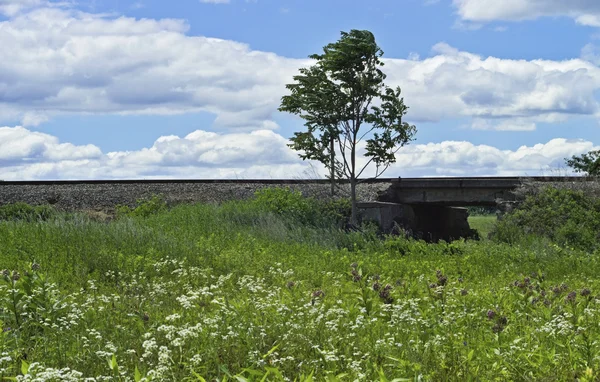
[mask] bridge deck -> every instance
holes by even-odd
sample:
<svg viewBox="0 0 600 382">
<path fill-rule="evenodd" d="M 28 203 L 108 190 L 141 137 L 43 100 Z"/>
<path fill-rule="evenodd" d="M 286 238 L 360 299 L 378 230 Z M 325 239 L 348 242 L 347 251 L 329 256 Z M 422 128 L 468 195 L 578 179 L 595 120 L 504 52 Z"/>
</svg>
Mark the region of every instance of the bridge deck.
<svg viewBox="0 0 600 382">
<path fill-rule="evenodd" d="M 498 201 L 511 201 L 515 199 L 513 191 L 525 181 L 546 182 L 576 182 L 596 180 L 592 178 L 580 177 L 529 177 L 525 178 L 515 177 L 472 177 L 468 178 L 420 178 L 398 179 L 392 180 L 391 185 L 387 192 L 381 195 L 379 200 L 389 202 L 408 204 L 428 204 L 450 206 L 495 206 Z"/>
</svg>

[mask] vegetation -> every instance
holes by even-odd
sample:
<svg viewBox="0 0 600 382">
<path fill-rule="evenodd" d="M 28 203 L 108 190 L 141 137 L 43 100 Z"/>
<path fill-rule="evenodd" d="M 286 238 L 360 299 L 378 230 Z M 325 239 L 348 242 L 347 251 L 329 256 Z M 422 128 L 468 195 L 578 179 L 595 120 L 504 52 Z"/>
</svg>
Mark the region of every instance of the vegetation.
<svg viewBox="0 0 600 382">
<path fill-rule="evenodd" d="M 401 237 L 380 238 L 370 230 L 347 232 L 340 230 L 324 205 L 288 190 L 264 190 L 254 200 L 212 205 L 182 205 L 164 209 L 151 200 L 140 203 L 135 209 L 153 212 L 125 214 L 107 224 L 90 220 L 84 215 L 56 215 L 49 219 L 8 219 L 0 223 L 0 284 L 0 381 L 300 381 L 505 380 L 592 381 L 600 379 L 600 279 L 600 250 L 588 245 L 588 236 L 564 237 L 557 219 L 568 226 L 573 218 L 586 230 L 584 219 L 594 219 L 592 202 L 571 192 L 548 190 L 502 219 L 493 240 L 430 244 Z M 510 222 L 528 227 L 535 216 L 546 224 L 534 224 L 529 236 L 502 236 Z M 563 202 L 568 206 L 556 212 Z"/>
<path fill-rule="evenodd" d="M 116 205 L 116 212 L 118 216 L 142 217 L 146 217 L 159 212 L 163 211 L 167 209 L 167 203 L 165 200 L 163 195 L 154 195 L 148 199 L 141 199 L 137 200 L 137 204 L 134 208 L 126 205 Z"/>
<path fill-rule="evenodd" d="M 584 173 L 590 176 L 600 176 L 600 150 L 596 150 L 583 154 L 579 156 L 574 156 L 570 159 L 566 159 L 566 164 L 570 167 L 576 172 L 580 173 Z"/>
<path fill-rule="evenodd" d="M 47 220 L 56 215 L 56 211 L 52 206 L 46 205 L 33 206 L 22 202 L 13 204 L 0 206 L 0 221 L 10 220 L 41 221 Z"/>
<path fill-rule="evenodd" d="M 481 239 L 486 239 L 494 229 L 497 223 L 498 219 L 496 215 L 486 214 L 484 215 L 473 215 L 468 217 L 469 226 L 476 231 Z"/>
<path fill-rule="evenodd" d="M 307 131 L 294 133 L 290 147 L 301 152 L 300 158 L 320 161 L 329 170 L 333 194 L 333 182 L 336 177 L 349 179 L 351 187 L 352 223 L 357 224 L 356 186 L 361 176 L 371 163 L 376 166 L 375 177 L 380 176 L 395 160 L 397 150 L 412 140 L 417 129 L 402 120 L 408 108 L 404 103 L 400 88 L 393 89 L 384 85 L 385 75 L 380 68 L 383 64 L 379 58 L 384 54 L 376 43 L 374 35 L 368 31 L 353 30 L 348 33 L 342 31 L 340 40 L 324 47 L 324 53 L 310 56 L 317 63 L 309 68 L 300 68 L 300 75 L 294 76 L 295 83 L 286 86 L 292 93 L 283 97 L 279 110 L 296 114 L 305 120 Z M 357 155 L 363 146 L 367 160 L 364 165 L 357 163 Z"/>
<path fill-rule="evenodd" d="M 600 243 L 600 199 L 590 197 L 582 191 L 545 187 L 534 194 L 528 195 L 518 209 L 504 218 L 496 227 L 492 234 L 497 240 L 512 244 L 520 242 L 527 238 L 546 238 L 562 246 L 578 248 L 582 250 L 593 251 L 597 249 Z"/>
<path fill-rule="evenodd" d="M 259 211 L 265 211 L 274 213 L 286 219 L 290 224 L 297 225 L 306 225 L 316 227 L 327 227 L 336 226 L 340 227 L 347 223 L 347 218 L 350 214 L 351 207 L 349 199 L 339 199 L 328 201 L 323 201 L 312 198 L 304 197 L 300 191 L 294 191 L 289 188 L 268 188 L 255 192 L 255 198 L 249 203 Z"/>
</svg>

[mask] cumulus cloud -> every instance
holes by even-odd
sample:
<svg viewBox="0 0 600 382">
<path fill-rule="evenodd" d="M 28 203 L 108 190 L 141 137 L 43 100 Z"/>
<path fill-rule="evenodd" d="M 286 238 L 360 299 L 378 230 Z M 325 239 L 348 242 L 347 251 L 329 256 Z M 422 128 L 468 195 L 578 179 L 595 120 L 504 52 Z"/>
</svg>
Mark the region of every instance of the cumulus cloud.
<svg viewBox="0 0 600 382">
<path fill-rule="evenodd" d="M 0 166 L 5 166 L 42 163 L 54 163 L 66 160 L 98 159 L 102 156 L 102 152 L 98 147 L 91 145 L 76 146 L 70 143 L 60 143 L 56 137 L 46 134 L 37 132 L 33 132 L 21 127 L 12 128 L 3 126 L 0 130 Z"/>
<path fill-rule="evenodd" d="M 288 140 L 271 130 L 259 130 L 243 133 L 217 133 L 198 130 L 184 137 L 174 136 L 160 136 L 152 146 L 135 151 L 103 152 L 95 145 L 74 145 L 70 143 L 61 143 L 55 136 L 29 130 L 22 127 L 2 127 L 0 131 L 0 179 L 9 180 L 50 179 L 97 179 L 168 178 L 245 179 L 300 178 L 311 170 L 310 165 L 320 174 L 324 174 L 322 166 L 318 163 L 303 162 L 287 145 Z M 578 140 L 554 139 L 546 143 L 520 147 L 515 150 L 503 150 L 487 145 L 477 145 L 462 141 L 452 141 L 404 146 L 397 154 L 397 162 L 383 175 L 393 177 L 503 175 L 537 175 L 555 169 L 564 163 L 564 158 L 599 148 L 588 141 Z M 363 177 L 373 176 L 371 169 Z M 364 163 L 365 158 L 360 156 L 359 163 Z"/>
<path fill-rule="evenodd" d="M 434 46 L 434 56 L 420 61 L 400 60 L 394 59 L 386 61 L 386 69 L 390 82 L 402 87 L 408 104 L 410 117 L 435 121 L 448 118 L 469 117 L 505 120 L 499 124 L 501 131 L 510 126 L 522 125 L 527 118 L 527 130 L 531 129 L 532 123 L 549 120 L 558 116 L 581 115 L 594 115 L 599 109 L 595 93 L 600 86 L 600 68 L 589 62 L 581 59 L 562 61 L 536 60 L 515 60 L 486 57 L 458 50 L 444 43 Z"/>
<path fill-rule="evenodd" d="M 276 109 L 278 101 L 302 60 L 287 59 L 271 53 L 253 51 L 245 44 L 212 38 L 187 36 L 188 25 L 180 20 L 166 19 L 158 20 L 125 18 L 112 18 L 70 10 L 44 8 L 18 15 L 0 24 L 0 46 L 7 47 L 0 52 L 0 119 L 8 120 L 18 114 L 22 120 L 25 113 L 34 113 L 38 116 L 77 113 L 136 113 L 157 114 L 205 111 L 217 114 L 217 123 L 227 126 L 243 123 L 247 127 L 263 126 Z"/>
<path fill-rule="evenodd" d="M 2 127 L 0 131 L 0 179 L 82 179 L 145 178 L 161 177 L 168 178 L 195 178 L 278 177 L 285 178 L 297 173 L 300 174 L 306 167 L 294 152 L 288 148 L 286 139 L 270 130 L 258 130 L 247 133 L 237 133 L 221 134 L 198 130 L 184 137 L 172 136 L 159 137 L 152 146 L 135 151 L 124 151 L 103 153 L 99 148 L 93 145 L 74 145 L 70 143 L 62 143 L 54 136 L 20 127 Z"/>
<path fill-rule="evenodd" d="M 487 145 L 475 145 L 469 142 L 461 141 L 450 141 L 420 145 L 413 145 L 407 146 L 400 150 L 397 156 L 398 164 L 391 170 L 406 168 L 409 175 L 416 176 L 420 174 L 447 176 L 522 176 L 547 175 L 551 172 L 564 167 L 564 158 L 590 151 L 597 148 L 591 142 L 583 140 L 571 140 L 560 138 L 555 138 L 546 143 L 542 143 L 531 146 L 522 146 L 515 150 L 503 150 Z"/>
<path fill-rule="evenodd" d="M 577 22 L 583 25 L 596 26 L 600 26 L 600 2 L 593 0 L 577 0 L 573 1 L 557 0 L 504 0 L 500 1 L 494 0 L 453 0 L 453 4 L 457 8 L 459 16 L 464 20 L 483 22 L 497 20 L 508 20 L 513 21 L 528 20 L 546 16 L 563 16 L 572 18 Z"/>
<path fill-rule="evenodd" d="M 35 126 L 56 115 L 82 113 L 121 114 L 171 114 L 203 111 L 215 114 L 217 127 L 246 130 L 271 129 L 278 127 L 272 120 L 282 95 L 286 94 L 285 84 L 291 82 L 299 68 L 312 64 L 309 60 L 291 59 L 271 53 L 252 50 L 248 45 L 226 40 L 186 35 L 189 27 L 183 20 L 118 18 L 61 8 L 48 8 L 43 0 L 24 0 L 37 7 L 32 10 L 15 14 L 0 24 L 0 69 L 0 122 L 19 120 L 23 126 Z M 600 68 L 582 59 L 564 61 L 512 60 L 481 56 L 458 50 L 441 42 L 433 48 L 433 57 L 423 58 L 413 55 L 408 59 L 386 59 L 385 70 L 392 85 L 402 86 L 409 109 L 410 121 L 438 121 L 443 119 L 467 117 L 505 119 L 499 126 L 516 125 L 511 118 L 527 119 L 528 128 L 551 115 L 594 115 L 599 109 L 594 94 L 600 86 Z M 21 2 L 0 0 L 0 4 L 13 5 Z"/>
</svg>

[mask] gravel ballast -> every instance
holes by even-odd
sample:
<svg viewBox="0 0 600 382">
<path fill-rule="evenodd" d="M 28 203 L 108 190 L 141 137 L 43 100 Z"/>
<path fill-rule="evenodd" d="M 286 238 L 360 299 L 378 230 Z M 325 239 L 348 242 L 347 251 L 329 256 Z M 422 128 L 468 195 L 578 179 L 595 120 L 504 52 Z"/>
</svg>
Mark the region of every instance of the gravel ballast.
<svg viewBox="0 0 600 382">
<path fill-rule="evenodd" d="M 191 203 L 219 203 L 231 200 L 247 199 L 253 196 L 256 190 L 271 187 L 289 187 L 294 190 L 300 190 L 304 195 L 322 199 L 329 198 L 330 190 L 330 184 L 321 182 L 317 183 L 308 182 L 287 184 L 242 182 L 206 182 L 180 182 L 106 183 L 49 183 L 45 184 L 0 182 L 0 205 L 22 202 L 34 205 L 51 204 L 60 210 L 68 211 L 83 210 L 110 211 L 118 205 L 136 206 L 136 200 L 149 198 L 155 195 L 163 195 L 168 204 Z M 357 185 L 357 200 L 362 201 L 376 201 L 378 191 L 386 190 L 389 186 L 390 182 L 374 182 Z M 348 184 L 338 185 L 337 192 L 338 196 L 348 197 L 350 188 Z"/>
</svg>

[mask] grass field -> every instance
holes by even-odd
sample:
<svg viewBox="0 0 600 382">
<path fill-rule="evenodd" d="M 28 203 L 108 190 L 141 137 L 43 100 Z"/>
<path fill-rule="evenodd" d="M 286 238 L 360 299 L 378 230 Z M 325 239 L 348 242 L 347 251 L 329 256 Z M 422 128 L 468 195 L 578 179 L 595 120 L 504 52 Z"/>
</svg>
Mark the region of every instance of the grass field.
<svg viewBox="0 0 600 382">
<path fill-rule="evenodd" d="M 224 206 L 182 206 L 146 217 L 122 218 L 109 223 L 91 221 L 83 215 L 65 216 L 43 222 L 0 222 L 0 269 L 5 269 L 0 289 L 0 380 L 37 381 L 355 381 L 430 380 L 477 381 L 591 381 L 600 378 L 600 302 L 598 298 L 600 265 L 598 257 L 538 241 L 528 246 L 509 246 L 486 241 L 431 244 L 398 238 L 382 240 L 371 234 L 345 233 L 332 228 L 294 225 L 278 216 L 256 210 L 245 203 L 231 203 Z M 472 221 L 488 228 L 489 218 Z"/>
<path fill-rule="evenodd" d="M 489 233 L 491 232 L 497 220 L 496 215 L 476 215 L 468 217 L 469 224 L 472 229 L 476 229 L 478 231 L 481 238 L 484 239 L 488 238 Z"/>
</svg>

